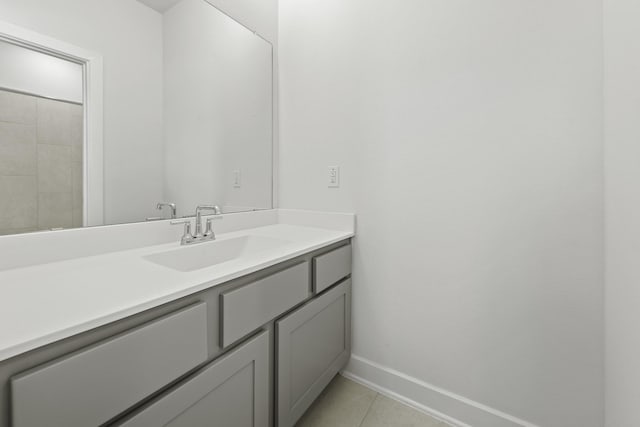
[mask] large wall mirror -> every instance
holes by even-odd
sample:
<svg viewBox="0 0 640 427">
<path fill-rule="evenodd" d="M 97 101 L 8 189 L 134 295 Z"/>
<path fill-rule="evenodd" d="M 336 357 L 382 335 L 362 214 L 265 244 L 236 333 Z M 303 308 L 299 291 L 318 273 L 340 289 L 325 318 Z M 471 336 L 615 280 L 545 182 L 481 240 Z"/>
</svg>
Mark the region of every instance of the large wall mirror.
<svg viewBox="0 0 640 427">
<path fill-rule="evenodd" d="M 3 0 L 0 4 L 0 186 L 0 235 L 46 230 L 166 219 L 193 215 L 198 204 L 216 204 L 226 213 L 273 208 L 273 66 L 272 45 L 204 0 Z"/>
</svg>

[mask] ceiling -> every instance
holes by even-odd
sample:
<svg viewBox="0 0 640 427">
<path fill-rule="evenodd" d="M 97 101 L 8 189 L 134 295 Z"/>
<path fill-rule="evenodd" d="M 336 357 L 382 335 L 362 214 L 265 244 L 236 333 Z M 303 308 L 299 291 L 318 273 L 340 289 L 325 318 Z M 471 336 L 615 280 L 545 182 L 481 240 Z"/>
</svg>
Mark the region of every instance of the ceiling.
<svg viewBox="0 0 640 427">
<path fill-rule="evenodd" d="M 182 0 L 138 0 L 139 2 L 144 4 L 149 7 L 161 13 L 165 12 L 167 10 L 174 5 L 180 2 Z"/>
</svg>

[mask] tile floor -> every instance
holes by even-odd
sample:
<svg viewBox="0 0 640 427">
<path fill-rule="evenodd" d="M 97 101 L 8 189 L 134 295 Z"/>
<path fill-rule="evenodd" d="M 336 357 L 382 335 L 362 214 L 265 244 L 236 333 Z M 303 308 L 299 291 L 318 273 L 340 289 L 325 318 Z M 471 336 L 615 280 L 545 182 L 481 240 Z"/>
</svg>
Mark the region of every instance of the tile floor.
<svg viewBox="0 0 640 427">
<path fill-rule="evenodd" d="M 338 375 L 297 423 L 296 427 L 449 427 L 447 423 L 442 422 L 392 399 L 386 397 L 366 387 Z"/>
</svg>

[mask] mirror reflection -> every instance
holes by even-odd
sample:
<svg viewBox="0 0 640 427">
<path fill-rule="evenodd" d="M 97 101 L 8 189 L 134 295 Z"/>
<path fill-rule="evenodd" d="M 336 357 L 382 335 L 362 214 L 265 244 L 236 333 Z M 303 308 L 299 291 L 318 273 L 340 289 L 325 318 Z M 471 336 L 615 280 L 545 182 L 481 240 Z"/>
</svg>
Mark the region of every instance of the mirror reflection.
<svg viewBox="0 0 640 427">
<path fill-rule="evenodd" d="M 216 204 L 226 213 L 272 208 L 272 45 L 203 0 L 135 0 L 80 2 L 76 1 L 6 0 L 0 4 L 0 63 L 0 175 L 0 235 L 74 227 L 165 219 L 192 216 L 198 204 Z"/>
</svg>

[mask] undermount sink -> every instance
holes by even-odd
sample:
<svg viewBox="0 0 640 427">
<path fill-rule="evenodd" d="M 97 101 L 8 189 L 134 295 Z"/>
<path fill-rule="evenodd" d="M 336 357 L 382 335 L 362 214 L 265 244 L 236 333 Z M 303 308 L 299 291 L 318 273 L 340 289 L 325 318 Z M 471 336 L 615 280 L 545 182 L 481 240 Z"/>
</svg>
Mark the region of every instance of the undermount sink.
<svg viewBox="0 0 640 427">
<path fill-rule="evenodd" d="M 142 257 L 146 260 L 159 265 L 183 272 L 193 271 L 271 250 L 284 246 L 289 241 L 272 238 L 257 236 L 244 236 L 240 237 L 195 244 L 191 246 L 183 246 L 177 249 L 152 254 Z"/>
</svg>

